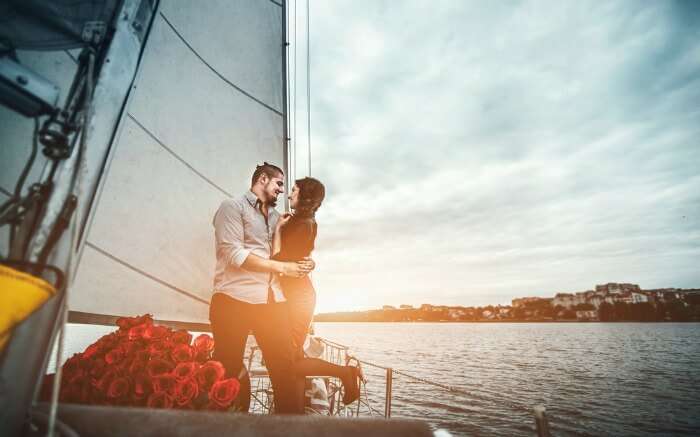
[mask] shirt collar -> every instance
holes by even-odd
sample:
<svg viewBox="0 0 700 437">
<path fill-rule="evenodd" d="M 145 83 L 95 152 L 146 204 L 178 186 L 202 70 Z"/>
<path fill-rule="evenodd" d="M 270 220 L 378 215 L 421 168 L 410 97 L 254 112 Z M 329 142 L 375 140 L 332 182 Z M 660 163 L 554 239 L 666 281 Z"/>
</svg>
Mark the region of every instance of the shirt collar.
<svg viewBox="0 0 700 437">
<path fill-rule="evenodd" d="M 249 190 L 245 193 L 245 197 L 248 201 L 252 207 L 256 207 L 259 201 L 258 197 L 251 191 Z"/>
</svg>

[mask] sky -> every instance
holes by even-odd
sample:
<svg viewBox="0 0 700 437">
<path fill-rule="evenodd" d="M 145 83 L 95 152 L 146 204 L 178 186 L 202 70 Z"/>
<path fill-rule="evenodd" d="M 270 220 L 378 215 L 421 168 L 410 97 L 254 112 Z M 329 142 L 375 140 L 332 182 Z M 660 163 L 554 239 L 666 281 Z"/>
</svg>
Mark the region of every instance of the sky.
<svg viewBox="0 0 700 437">
<path fill-rule="evenodd" d="M 692 2 L 584 1 L 555 2 L 503 1 L 335 1 L 311 2 L 311 174 L 326 184 L 327 197 L 318 214 L 319 232 L 314 257 L 318 266 L 313 276 L 318 293 L 317 312 L 358 310 L 403 304 L 481 305 L 510 303 L 511 298 L 587 290 L 606 282 L 633 282 L 644 288 L 700 286 L 700 51 L 700 5 Z M 307 171 L 305 132 L 298 129 L 297 177 Z"/>
</svg>

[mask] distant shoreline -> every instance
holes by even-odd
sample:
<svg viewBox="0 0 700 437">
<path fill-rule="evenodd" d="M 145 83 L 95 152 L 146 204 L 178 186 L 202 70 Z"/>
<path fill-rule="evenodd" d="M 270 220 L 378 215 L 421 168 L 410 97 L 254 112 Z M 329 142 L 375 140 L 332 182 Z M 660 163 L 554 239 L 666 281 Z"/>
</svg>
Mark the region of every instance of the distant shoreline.
<svg viewBox="0 0 700 437">
<path fill-rule="evenodd" d="M 649 323 L 658 324 L 681 323 L 700 323 L 699 321 L 675 321 L 671 320 L 667 321 L 606 321 L 584 320 L 497 320 L 449 321 L 400 321 L 358 320 L 313 320 L 314 323 L 382 323 L 405 324 L 473 324 L 478 323 L 495 324 L 502 323 L 506 324 L 521 323 L 570 323 L 593 324 L 611 324 L 634 323 Z"/>
</svg>

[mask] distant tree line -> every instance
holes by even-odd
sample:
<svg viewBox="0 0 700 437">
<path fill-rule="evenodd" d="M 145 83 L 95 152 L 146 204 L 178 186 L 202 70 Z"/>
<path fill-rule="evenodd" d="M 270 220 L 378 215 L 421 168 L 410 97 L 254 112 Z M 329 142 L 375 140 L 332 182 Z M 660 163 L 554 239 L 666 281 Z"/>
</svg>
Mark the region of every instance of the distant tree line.
<svg viewBox="0 0 700 437">
<path fill-rule="evenodd" d="M 543 300 L 528 302 L 519 307 L 501 306 L 467 307 L 440 307 L 429 309 L 414 308 L 408 309 L 389 309 L 349 312 L 342 312 L 319 314 L 314 317 L 315 322 L 429 322 L 451 321 L 455 322 L 496 321 L 568 321 L 577 320 L 577 311 L 593 312 L 601 322 L 627 321 L 656 322 L 672 321 L 677 322 L 700 322 L 700 294 L 689 294 L 682 299 L 637 303 L 616 302 L 612 304 L 604 301 L 597 310 L 591 303 L 582 303 L 569 308 L 551 305 L 549 301 Z"/>
</svg>

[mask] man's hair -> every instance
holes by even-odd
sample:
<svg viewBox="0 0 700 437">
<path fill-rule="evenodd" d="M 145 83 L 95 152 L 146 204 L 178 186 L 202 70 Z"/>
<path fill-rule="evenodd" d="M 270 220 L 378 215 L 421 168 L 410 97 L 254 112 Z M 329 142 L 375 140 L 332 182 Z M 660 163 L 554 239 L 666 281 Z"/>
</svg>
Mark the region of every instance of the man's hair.
<svg viewBox="0 0 700 437">
<path fill-rule="evenodd" d="M 264 174 L 271 178 L 276 177 L 280 175 L 284 176 L 284 172 L 278 167 L 272 164 L 265 162 L 261 165 L 257 165 L 255 170 L 252 176 L 251 183 L 251 187 L 254 186 L 258 179 Z"/>
</svg>

